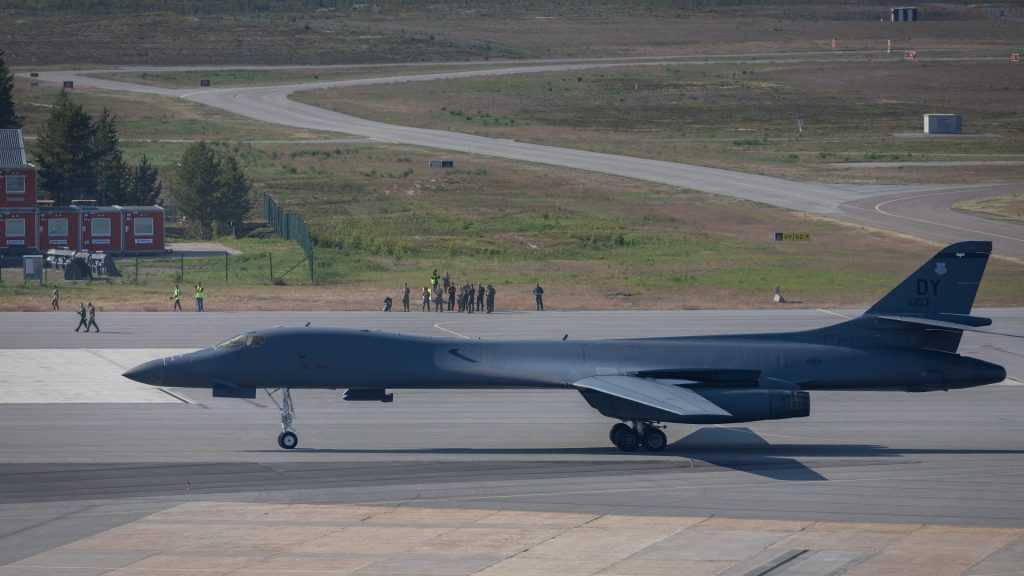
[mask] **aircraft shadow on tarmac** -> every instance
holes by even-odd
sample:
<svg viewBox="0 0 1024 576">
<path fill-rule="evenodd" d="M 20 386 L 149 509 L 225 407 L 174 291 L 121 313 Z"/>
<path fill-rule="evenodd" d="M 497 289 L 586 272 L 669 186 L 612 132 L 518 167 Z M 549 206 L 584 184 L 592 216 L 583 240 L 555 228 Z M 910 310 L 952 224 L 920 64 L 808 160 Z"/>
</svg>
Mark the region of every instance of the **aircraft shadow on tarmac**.
<svg viewBox="0 0 1024 576">
<path fill-rule="evenodd" d="M 638 463 L 650 461 L 648 457 L 674 456 L 685 461 L 684 466 L 699 471 L 709 471 L 715 468 L 725 468 L 782 481 L 828 481 L 827 477 L 802 463 L 798 458 L 812 458 L 829 459 L 825 467 L 864 464 L 864 459 L 884 459 L 915 455 L 944 454 L 1024 454 L 1024 450 L 959 449 L 903 449 L 877 445 L 842 443 L 815 444 L 770 443 L 747 427 L 709 427 L 700 429 L 668 445 L 663 452 L 654 454 L 641 451 L 629 454 L 628 458 L 636 458 Z M 453 448 L 407 449 L 386 450 L 382 449 L 300 448 L 294 452 L 316 453 L 383 454 L 492 455 L 591 455 L 622 454 L 615 448 L 525 448 L 521 449 Z"/>
</svg>

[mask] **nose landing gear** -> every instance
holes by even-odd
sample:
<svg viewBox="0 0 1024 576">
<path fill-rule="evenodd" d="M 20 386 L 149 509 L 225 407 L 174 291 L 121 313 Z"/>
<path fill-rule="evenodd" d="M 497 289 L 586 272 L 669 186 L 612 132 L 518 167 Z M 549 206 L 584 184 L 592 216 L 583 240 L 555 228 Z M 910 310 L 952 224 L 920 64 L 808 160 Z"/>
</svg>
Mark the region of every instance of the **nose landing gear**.
<svg viewBox="0 0 1024 576">
<path fill-rule="evenodd" d="M 298 438 L 292 426 L 295 416 L 289 387 L 273 390 L 267 389 L 265 390 L 272 401 L 280 411 L 282 431 L 278 437 L 278 444 L 281 448 L 290 450 L 295 448 L 298 443 Z M 282 391 L 282 400 L 280 403 L 274 398 L 274 394 L 279 391 Z"/>
<path fill-rule="evenodd" d="M 613 444 L 623 451 L 628 452 L 636 451 L 641 446 L 652 452 L 662 451 L 667 446 L 667 437 L 657 424 L 647 421 L 632 421 L 631 425 L 624 423 L 617 423 L 611 429 L 609 435 Z"/>
</svg>

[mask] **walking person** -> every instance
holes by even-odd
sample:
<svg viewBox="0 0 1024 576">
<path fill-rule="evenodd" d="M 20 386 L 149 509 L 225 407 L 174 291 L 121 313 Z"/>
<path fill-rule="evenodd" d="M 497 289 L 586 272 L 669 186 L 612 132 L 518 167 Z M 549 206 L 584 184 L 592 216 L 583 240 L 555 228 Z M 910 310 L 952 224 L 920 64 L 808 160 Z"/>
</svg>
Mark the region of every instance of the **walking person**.
<svg viewBox="0 0 1024 576">
<path fill-rule="evenodd" d="M 402 300 L 403 308 L 404 312 L 410 312 L 410 290 L 407 283 L 405 283 L 402 290 Z"/>
<path fill-rule="evenodd" d="M 51 306 L 53 310 L 58 311 L 60 308 L 59 302 L 60 298 L 59 289 L 56 285 L 53 290 L 52 295 Z"/>
<path fill-rule="evenodd" d="M 98 333 L 100 330 L 95 320 L 96 310 L 93 304 L 90 302 L 88 305 L 88 323 L 86 327 L 86 332 L 89 332 L 90 327 L 95 327 L 95 331 Z"/>
<path fill-rule="evenodd" d="M 82 327 L 85 327 L 88 333 L 87 312 L 84 303 L 80 303 L 80 308 L 78 312 L 80 319 L 78 326 L 75 330 L 75 332 L 79 332 Z"/>
<path fill-rule="evenodd" d="M 496 291 L 492 285 L 488 284 L 486 291 L 486 312 L 489 314 L 494 311 L 494 299 Z"/>
<path fill-rule="evenodd" d="M 176 284 L 173 294 L 170 298 L 173 300 L 173 304 L 172 311 L 182 311 L 181 302 L 180 303 L 182 293 L 180 287 Z"/>
<path fill-rule="evenodd" d="M 538 282 L 533 292 L 535 296 L 536 306 L 537 311 L 543 311 L 544 309 L 543 296 L 544 290 Z"/>
<path fill-rule="evenodd" d="M 199 312 L 203 312 L 204 308 L 204 289 L 202 284 L 198 283 L 195 287 L 196 311 Z"/>
</svg>

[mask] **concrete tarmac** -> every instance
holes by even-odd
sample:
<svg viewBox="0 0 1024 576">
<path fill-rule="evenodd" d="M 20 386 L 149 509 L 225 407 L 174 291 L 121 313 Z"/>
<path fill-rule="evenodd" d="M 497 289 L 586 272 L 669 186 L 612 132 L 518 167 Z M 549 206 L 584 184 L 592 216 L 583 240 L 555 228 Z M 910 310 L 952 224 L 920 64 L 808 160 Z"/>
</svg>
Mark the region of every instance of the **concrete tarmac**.
<svg viewBox="0 0 1024 576">
<path fill-rule="evenodd" d="M 1012 379 L 997 386 L 924 394 L 829 392 L 812 394 L 811 417 L 728 427 L 671 425 L 665 453 L 621 453 L 606 440 L 610 424 L 572 391 L 398 391 L 393 404 L 343 402 L 334 390 L 295 393 L 300 448 L 288 452 L 277 448 L 278 414 L 264 394 L 255 400 L 213 399 L 206 390 L 174 390 L 176 402 L 69 402 L 70 378 L 52 384 L 48 374 L 84 351 L 109 358 L 112 381 L 121 366 L 171 350 L 199 348 L 260 325 L 314 323 L 452 337 L 595 338 L 786 330 L 825 325 L 857 311 L 769 310 L 466 315 L 422 313 L 113 313 L 100 316 L 105 332 L 77 335 L 63 313 L 0 313 L 0 348 L 7 353 L 3 395 L 22 378 L 35 378 L 40 398 L 31 403 L 0 403 L 0 574 L 109 573 L 255 573 L 273 566 L 268 551 L 311 573 L 640 573 L 676 573 L 687 565 L 692 573 L 740 573 L 769 566 L 790 553 L 789 573 L 871 573 L 990 573 L 1024 565 L 1024 385 L 1024 356 L 1016 339 L 970 333 L 960 351 L 1005 364 Z M 519 524 L 563 526 L 545 538 L 559 542 L 550 556 L 525 552 L 538 545 L 505 519 L 487 554 L 473 548 L 479 522 L 505 511 L 524 514 Z M 635 547 L 606 544 L 604 562 L 551 565 L 554 559 L 588 556 L 587 539 L 573 529 L 602 518 L 623 533 L 603 536 Z M 411 507 L 428 509 L 430 530 L 421 533 L 408 518 L 370 529 L 364 521 Z M 339 542 L 314 553 L 308 546 L 326 536 L 324 531 L 367 530 L 362 552 Z M 1024 334 L 1024 309 L 975 310 L 994 319 L 993 329 Z M 825 544 L 797 546 L 791 538 L 830 529 L 846 535 Z M 875 544 L 851 546 L 851 532 Z M 196 548 L 195 535 L 220 533 Z M 969 553 L 955 542 L 983 542 Z M 84 369 L 80 389 L 94 388 Z M 734 519 L 728 527 L 711 518 Z"/>
</svg>

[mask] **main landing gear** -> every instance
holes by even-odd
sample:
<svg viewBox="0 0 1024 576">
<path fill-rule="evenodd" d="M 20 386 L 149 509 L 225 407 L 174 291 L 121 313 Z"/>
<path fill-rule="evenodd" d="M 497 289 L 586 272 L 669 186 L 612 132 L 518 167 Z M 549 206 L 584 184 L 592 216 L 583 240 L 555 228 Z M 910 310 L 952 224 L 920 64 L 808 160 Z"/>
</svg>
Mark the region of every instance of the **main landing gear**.
<svg viewBox="0 0 1024 576">
<path fill-rule="evenodd" d="M 621 450 L 627 452 L 635 451 L 641 446 L 652 452 L 662 451 L 667 444 L 667 437 L 658 426 L 648 421 L 632 421 L 632 424 L 618 423 L 611 428 L 609 435 L 611 442 Z"/>
<path fill-rule="evenodd" d="M 286 449 L 294 449 L 298 443 L 298 438 L 292 427 L 295 416 L 289 387 L 274 390 L 266 389 L 268 395 L 280 411 L 282 431 L 278 437 L 278 443 L 281 448 Z M 278 402 L 273 396 L 278 391 L 282 391 L 282 402 Z"/>
</svg>

